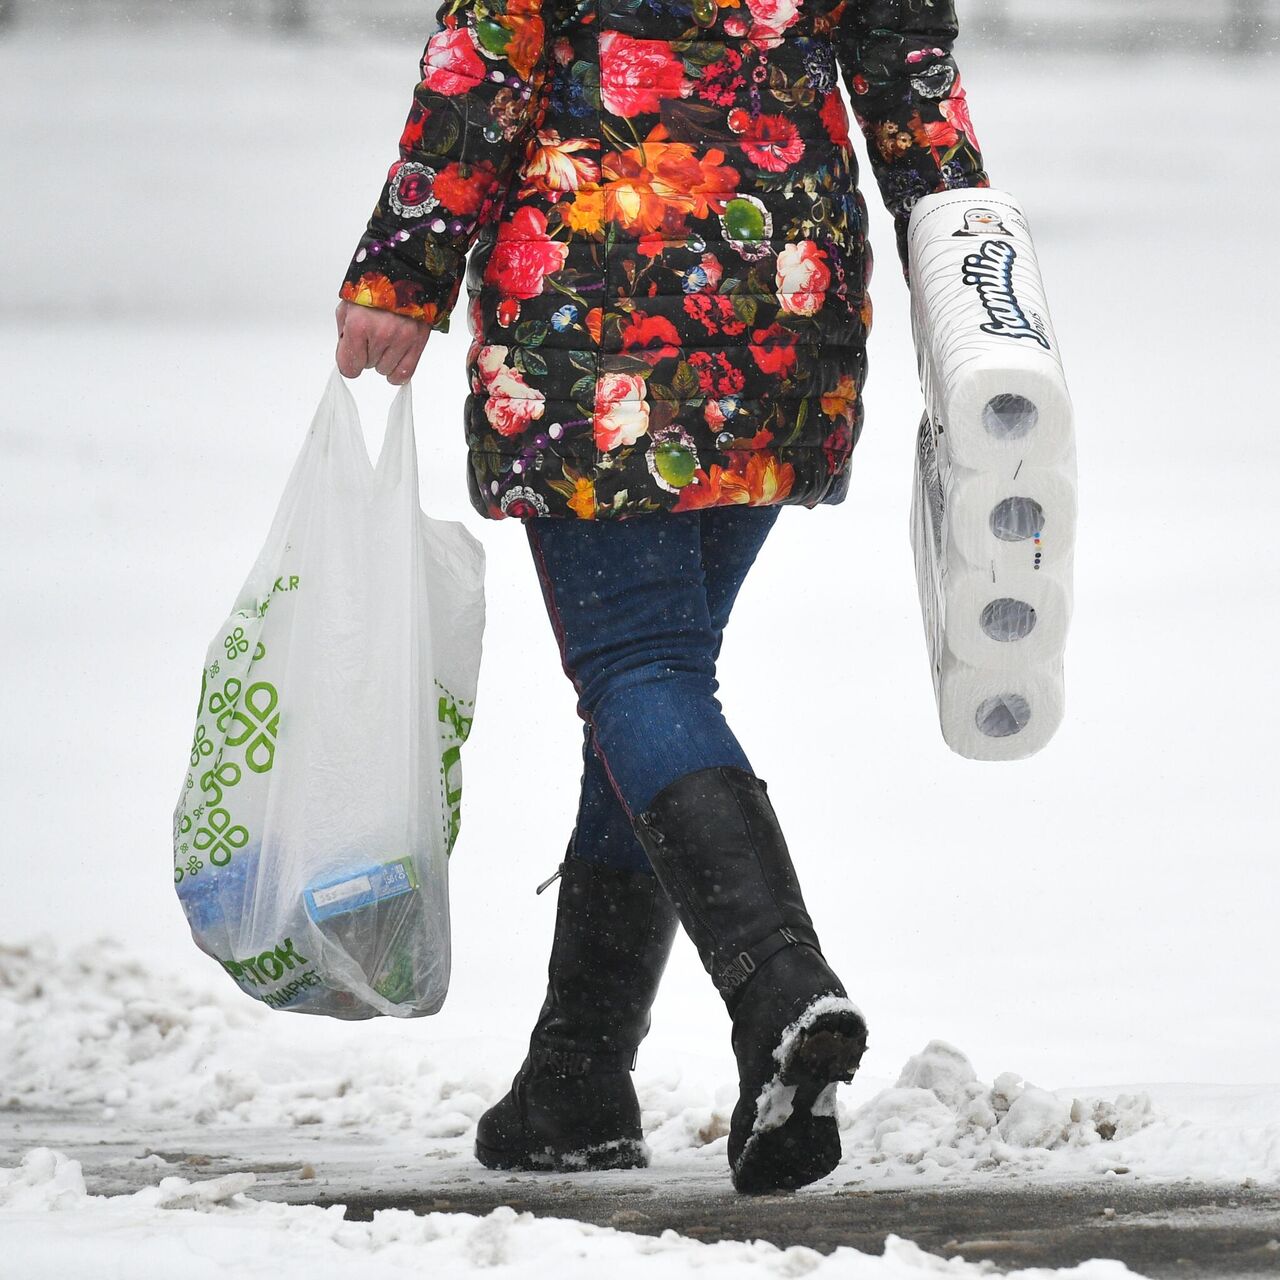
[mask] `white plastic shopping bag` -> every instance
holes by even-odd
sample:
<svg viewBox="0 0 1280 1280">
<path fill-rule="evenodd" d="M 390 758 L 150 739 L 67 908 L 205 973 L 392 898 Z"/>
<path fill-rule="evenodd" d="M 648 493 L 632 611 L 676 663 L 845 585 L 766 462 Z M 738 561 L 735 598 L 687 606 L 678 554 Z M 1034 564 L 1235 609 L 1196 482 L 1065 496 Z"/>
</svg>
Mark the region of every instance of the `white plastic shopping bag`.
<svg viewBox="0 0 1280 1280">
<path fill-rule="evenodd" d="M 335 369 L 285 490 L 266 544 L 205 659 L 196 727 L 174 821 L 174 879 L 197 946 L 219 961 L 244 992 L 277 1009 L 350 1018 L 427 1015 L 442 1007 L 450 979 L 448 859 L 460 827 L 461 746 L 471 728 L 484 622 L 484 547 L 460 523 L 427 518 L 420 508 L 410 389 L 404 385 L 394 399 L 377 468 L 368 458 L 353 397 Z"/>
</svg>

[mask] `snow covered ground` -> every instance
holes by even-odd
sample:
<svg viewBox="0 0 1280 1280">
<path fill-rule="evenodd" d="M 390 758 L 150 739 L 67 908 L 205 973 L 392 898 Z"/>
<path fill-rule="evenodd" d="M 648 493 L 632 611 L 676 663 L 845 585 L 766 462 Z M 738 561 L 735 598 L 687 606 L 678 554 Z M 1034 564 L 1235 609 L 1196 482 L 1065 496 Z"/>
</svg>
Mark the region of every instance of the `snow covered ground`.
<svg viewBox="0 0 1280 1280">
<path fill-rule="evenodd" d="M 1280 626 L 1271 548 L 1279 447 L 1272 425 L 1271 171 L 1259 164 L 1273 71 L 1265 60 L 1004 58 L 973 49 L 960 58 L 992 176 L 1028 207 L 1078 410 L 1082 498 L 1067 721 L 1051 748 L 1024 764 L 985 767 L 948 754 L 937 731 L 905 530 L 918 391 L 892 239 L 869 184 L 878 261 L 867 418 L 848 503 L 784 515 L 743 592 L 721 657 L 722 700 L 788 831 L 826 949 L 872 1024 L 864 1072 L 841 1103 L 847 1158 L 834 1180 L 1100 1176 L 1115 1161 L 1144 1176 L 1276 1179 L 1280 1172 L 1280 1000 L 1274 980 L 1276 669 L 1267 647 Z M 447 1009 L 427 1022 L 346 1027 L 262 1014 L 203 994 L 222 979 L 191 945 L 171 888 L 168 832 L 207 642 L 257 549 L 331 363 L 333 293 L 399 135 L 417 50 L 331 43 L 274 44 L 178 28 L 164 35 L 13 36 L 0 43 L 0 546 L 0 639 L 6 661 L 1 938 L 58 940 L 0 960 L 0 1101 L 65 1106 L 141 1131 L 149 1114 L 205 1125 L 307 1125 L 413 1134 L 463 1165 L 473 1120 L 510 1078 L 540 1000 L 554 901 L 532 890 L 557 864 L 573 819 L 580 735 L 519 527 L 480 522 L 465 502 L 460 415 L 465 324 L 433 342 L 416 384 L 426 504 L 483 536 L 489 557 L 489 628 L 453 875 L 454 981 Z M 294 1208 L 160 1209 L 166 1191 L 108 1204 L 82 1197 L 70 1166 L 42 1155 L 3 1181 L 0 1264 L 25 1277 L 74 1274 L 66 1260 L 106 1242 L 151 1275 L 186 1241 L 252 1275 L 239 1250 L 295 1242 L 311 1277 L 364 1249 L 360 1275 L 546 1250 L 587 1270 L 762 1265 L 783 1274 L 899 1275 L 934 1267 L 904 1246 L 885 1263 L 635 1239 L 571 1225 L 390 1217 L 377 1230 Z M 723 1012 L 689 945 L 679 943 L 637 1073 L 656 1161 L 674 1175 L 719 1176 L 732 1067 Z M 368 377 L 357 385 L 373 436 L 390 395 Z"/>
<path fill-rule="evenodd" d="M 76 1275 L 90 1249 L 112 1261 L 94 1275 L 156 1276 L 181 1252 L 247 1276 L 325 1276 L 352 1253 L 369 1253 L 367 1275 L 397 1275 L 410 1267 L 508 1265 L 519 1276 L 531 1256 L 574 1262 L 571 1276 L 618 1264 L 626 1275 L 755 1265 L 778 1275 L 906 1276 L 945 1268 L 907 1242 L 891 1242 L 882 1260 L 844 1249 L 826 1261 L 810 1250 L 732 1244 L 702 1245 L 669 1232 L 658 1240 L 499 1210 L 484 1217 L 381 1210 L 370 1224 L 345 1222 L 338 1211 L 268 1201 L 333 1196 L 355 1164 L 391 1193 L 409 1194 L 428 1175 L 435 1186 L 481 1178 L 500 1204 L 506 1176 L 479 1170 L 470 1157 L 470 1134 L 481 1111 L 505 1090 L 510 1066 L 478 1044 L 402 1039 L 370 1052 L 364 1027 L 322 1023 L 308 1044 L 293 1021 L 216 990 L 188 988 L 105 944 L 69 955 L 33 948 L 0 950 L 0 1151 L 12 1146 L 11 1129 L 50 1133 L 88 1149 L 118 1133 L 135 1146 L 118 1161 L 136 1184 L 138 1143 L 158 1152 L 141 1161 L 148 1186 L 131 1194 L 89 1195 L 77 1161 L 41 1145 L 0 1169 L 0 1273 L 26 1277 Z M 894 1081 L 861 1075 L 839 1103 L 845 1159 L 819 1190 L 952 1186 L 979 1181 L 993 1191 L 1032 1181 L 1193 1179 L 1233 1187 L 1280 1180 L 1280 1088 L 1135 1086 L 1124 1090 L 1045 1090 L 1011 1072 L 980 1081 L 961 1050 L 936 1040 L 908 1060 Z M 691 1055 L 644 1069 L 637 1077 L 654 1164 L 648 1178 L 693 1196 L 723 1182 L 731 1093 L 710 1063 Z M 173 1152 L 194 1140 L 260 1164 L 283 1154 L 311 1165 L 288 1193 L 277 1187 L 254 1200 L 253 1174 L 232 1173 L 195 1183 L 171 1175 Z M 1118 1262 L 1081 1270 L 1082 1277 L 1129 1274 Z"/>
</svg>

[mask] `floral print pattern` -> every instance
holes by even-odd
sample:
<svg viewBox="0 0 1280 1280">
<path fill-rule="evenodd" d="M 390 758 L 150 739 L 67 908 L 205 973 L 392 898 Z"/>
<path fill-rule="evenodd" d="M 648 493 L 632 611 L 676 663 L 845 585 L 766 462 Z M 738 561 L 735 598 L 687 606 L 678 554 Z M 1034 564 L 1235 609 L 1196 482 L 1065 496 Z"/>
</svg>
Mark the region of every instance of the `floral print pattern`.
<svg viewBox="0 0 1280 1280">
<path fill-rule="evenodd" d="M 849 457 L 861 431 L 872 259 L 839 68 L 884 202 L 893 216 L 904 274 L 909 211 L 929 191 L 989 185 L 951 48 L 958 32 L 951 0 L 448 0 L 423 56 L 419 83 L 394 165 L 340 291 L 347 300 L 424 320 L 442 331 L 465 281 L 471 336 L 466 424 L 471 504 L 487 517 L 606 519 L 735 503 L 817 505 L 846 497 Z"/>
</svg>

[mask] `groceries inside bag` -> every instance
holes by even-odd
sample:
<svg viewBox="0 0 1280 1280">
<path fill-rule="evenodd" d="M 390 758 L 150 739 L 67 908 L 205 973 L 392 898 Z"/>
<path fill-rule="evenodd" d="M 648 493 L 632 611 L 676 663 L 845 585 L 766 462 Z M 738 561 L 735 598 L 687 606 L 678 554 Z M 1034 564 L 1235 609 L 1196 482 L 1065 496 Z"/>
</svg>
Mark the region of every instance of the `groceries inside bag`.
<svg viewBox="0 0 1280 1280">
<path fill-rule="evenodd" d="M 351 1019 L 434 1014 L 446 999 L 450 970 L 448 858 L 460 830 L 461 748 L 471 727 L 484 628 L 484 547 L 460 523 L 427 518 L 420 508 L 410 389 L 396 394 L 376 468 L 369 460 L 352 394 L 335 370 L 287 485 L 266 544 L 205 659 L 195 730 L 174 820 L 174 881 L 194 939 L 247 994 L 276 1009 Z"/>
<path fill-rule="evenodd" d="M 988 188 L 933 193 L 915 204 L 908 231 L 913 327 L 925 407 L 917 438 L 910 532 L 924 624 L 943 738 L 955 752 L 975 760 L 1021 759 L 1041 749 L 1056 733 L 1064 714 L 1064 654 L 1072 607 L 1077 471 L 1073 414 L 1036 256 L 1024 213 L 1014 197 Z"/>
</svg>

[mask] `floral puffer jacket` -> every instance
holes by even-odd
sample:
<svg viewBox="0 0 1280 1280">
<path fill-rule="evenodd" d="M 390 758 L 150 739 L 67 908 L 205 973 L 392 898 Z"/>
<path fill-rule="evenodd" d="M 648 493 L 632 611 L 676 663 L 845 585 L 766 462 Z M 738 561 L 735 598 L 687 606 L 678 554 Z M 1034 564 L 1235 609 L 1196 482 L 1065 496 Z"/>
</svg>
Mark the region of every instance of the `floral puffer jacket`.
<svg viewBox="0 0 1280 1280">
<path fill-rule="evenodd" d="M 422 79 L 390 174 L 340 293 L 345 299 L 427 321 L 441 331 L 466 278 L 471 342 L 466 416 L 469 494 L 475 509 L 488 517 L 616 518 L 737 503 L 818 505 L 846 497 L 850 454 L 860 432 L 872 255 L 865 238 L 866 212 L 836 73 L 840 66 L 905 262 L 906 224 L 915 201 L 933 190 L 988 185 L 951 48 L 958 29 L 950 0 L 446 0 L 421 63 Z"/>
</svg>

